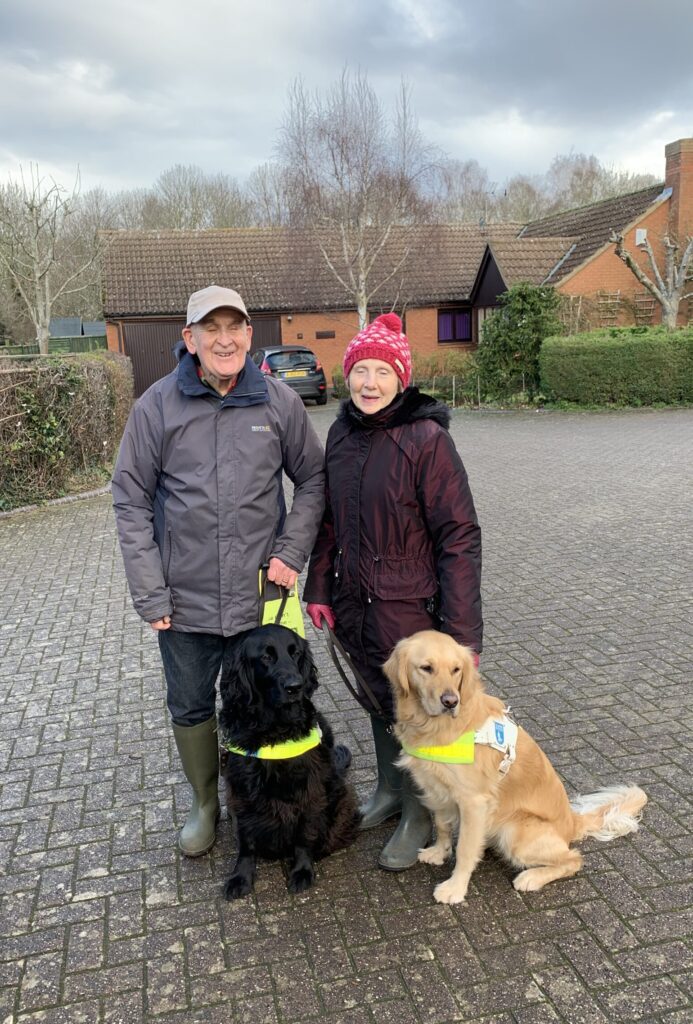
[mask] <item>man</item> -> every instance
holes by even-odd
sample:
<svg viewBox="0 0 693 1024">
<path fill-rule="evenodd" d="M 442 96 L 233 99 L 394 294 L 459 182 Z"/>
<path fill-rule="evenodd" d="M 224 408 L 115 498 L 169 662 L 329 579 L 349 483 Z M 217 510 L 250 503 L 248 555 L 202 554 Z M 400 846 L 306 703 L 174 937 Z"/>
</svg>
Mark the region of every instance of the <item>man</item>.
<svg viewBox="0 0 693 1024">
<path fill-rule="evenodd" d="M 167 685 L 167 702 L 181 765 L 194 793 L 192 807 L 178 842 L 183 853 L 194 858 L 213 846 L 218 815 L 218 753 L 215 712 L 215 684 L 226 649 L 235 635 L 258 624 L 258 570 L 269 562 L 268 579 L 292 588 L 313 546 L 324 505 L 323 450 L 300 399 L 288 386 L 263 374 L 248 356 L 253 332 L 243 298 L 233 289 L 210 286 L 190 296 L 177 369 L 150 387 L 133 408 L 123 436 L 112 483 L 114 507 L 127 579 L 136 611 L 157 632 Z M 287 515 L 282 488 L 282 470 L 294 484 L 293 506 Z"/>
</svg>

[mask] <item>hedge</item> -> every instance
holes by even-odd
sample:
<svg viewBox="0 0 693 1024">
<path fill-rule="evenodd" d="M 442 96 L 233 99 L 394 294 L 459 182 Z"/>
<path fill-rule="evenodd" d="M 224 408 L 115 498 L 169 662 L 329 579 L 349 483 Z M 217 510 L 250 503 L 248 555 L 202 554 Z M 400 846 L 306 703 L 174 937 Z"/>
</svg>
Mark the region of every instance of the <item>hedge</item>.
<svg viewBox="0 0 693 1024">
<path fill-rule="evenodd" d="M 105 474 L 115 455 L 133 398 L 133 383 L 130 359 L 114 353 L 44 358 L 0 363 L 0 511 L 61 496 L 69 489 L 75 476 L 95 471 Z"/>
<path fill-rule="evenodd" d="M 658 403 L 672 404 L 693 402 L 693 326 L 670 331 L 660 325 L 655 327 L 606 328 L 572 336 L 553 336 L 545 339 L 540 352 L 540 369 L 543 392 L 551 399 L 587 404 L 648 405 Z"/>
</svg>

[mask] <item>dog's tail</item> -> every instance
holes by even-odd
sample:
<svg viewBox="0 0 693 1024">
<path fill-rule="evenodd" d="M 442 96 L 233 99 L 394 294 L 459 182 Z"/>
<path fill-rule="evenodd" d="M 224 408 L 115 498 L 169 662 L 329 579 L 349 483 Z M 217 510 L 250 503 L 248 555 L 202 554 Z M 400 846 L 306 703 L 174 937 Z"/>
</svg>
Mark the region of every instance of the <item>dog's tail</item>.
<svg viewBox="0 0 693 1024">
<path fill-rule="evenodd" d="M 638 786 L 614 786 L 597 792 L 578 797 L 571 804 L 575 820 L 575 841 L 588 835 L 601 841 L 606 841 L 636 831 L 641 817 L 640 813 L 647 800 L 646 794 Z"/>
</svg>

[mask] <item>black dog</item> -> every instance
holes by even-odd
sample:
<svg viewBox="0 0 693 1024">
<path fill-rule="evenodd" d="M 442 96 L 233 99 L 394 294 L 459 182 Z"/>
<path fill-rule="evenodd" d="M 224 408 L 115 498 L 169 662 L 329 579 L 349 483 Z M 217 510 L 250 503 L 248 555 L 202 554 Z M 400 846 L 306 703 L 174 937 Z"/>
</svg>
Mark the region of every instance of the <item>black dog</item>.
<svg viewBox="0 0 693 1024">
<path fill-rule="evenodd" d="M 240 635 L 224 663 L 221 682 L 222 709 L 219 719 L 221 744 L 224 750 L 228 806 L 237 823 L 239 851 L 235 867 L 223 890 L 228 901 L 249 894 L 255 878 L 257 857 L 289 860 L 288 890 L 297 893 L 311 887 L 315 876 L 314 861 L 354 842 L 360 821 L 355 794 L 343 777 L 349 755 L 345 748 L 335 748 L 331 728 L 310 700 L 319 682 L 308 643 L 286 627 L 264 625 Z"/>
</svg>

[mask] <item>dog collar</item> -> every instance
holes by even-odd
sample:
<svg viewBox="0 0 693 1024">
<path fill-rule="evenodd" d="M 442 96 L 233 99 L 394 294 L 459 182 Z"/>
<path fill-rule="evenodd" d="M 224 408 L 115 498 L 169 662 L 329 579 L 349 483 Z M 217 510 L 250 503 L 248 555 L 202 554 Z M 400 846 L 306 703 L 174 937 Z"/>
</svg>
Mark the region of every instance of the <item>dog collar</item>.
<svg viewBox="0 0 693 1024">
<path fill-rule="evenodd" d="M 410 748 L 403 744 L 403 751 L 417 758 L 441 763 L 456 764 L 470 764 L 474 762 L 475 745 L 487 745 L 505 754 L 499 766 L 499 772 L 505 775 L 515 761 L 518 727 L 508 716 L 509 708 L 507 708 L 502 718 L 489 717 L 478 730 L 464 733 L 451 743 L 447 745 Z"/>
<path fill-rule="evenodd" d="M 302 755 L 320 744 L 322 736 L 319 726 L 315 726 L 306 737 L 298 740 L 289 740 L 281 743 L 270 745 L 265 745 L 253 751 L 237 747 L 221 738 L 221 746 L 229 752 L 243 756 L 271 760 L 291 759 Z"/>
</svg>

